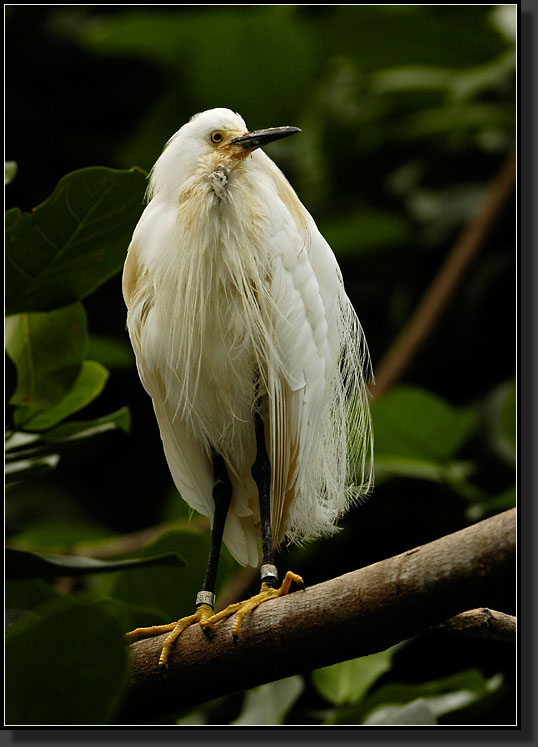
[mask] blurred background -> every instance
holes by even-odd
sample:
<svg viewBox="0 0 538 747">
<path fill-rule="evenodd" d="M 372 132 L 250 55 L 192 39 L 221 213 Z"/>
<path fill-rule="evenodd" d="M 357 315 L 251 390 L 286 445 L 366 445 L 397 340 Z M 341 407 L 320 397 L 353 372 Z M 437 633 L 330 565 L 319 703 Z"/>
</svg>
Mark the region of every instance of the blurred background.
<svg viewBox="0 0 538 747">
<path fill-rule="evenodd" d="M 375 372 L 516 145 L 516 5 L 226 6 L 7 6 L 6 11 L 6 158 L 18 164 L 16 174 L 6 190 L 6 206 L 29 211 L 45 200 L 65 173 L 91 166 L 150 169 L 169 137 L 196 112 L 222 105 L 240 113 L 251 129 L 289 124 L 300 127 L 303 134 L 267 147 L 316 221 L 339 259 L 347 289 L 365 330 Z M 466 269 L 438 323 L 398 380 L 373 406 L 378 480 L 372 498 L 349 513 L 336 537 L 282 553 L 278 566 L 299 571 L 310 585 L 428 542 L 515 504 L 515 196 L 511 192 L 499 208 L 481 251 Z M 93 418 L 126 405 L 131 410 L 131 432 L 110 432 L 63 451 L 58 466 L 38 479 L 18 483 L 8 492 L 6 518 L 11 544 L 26 549 L 68 552 L 107 540 L 189 520 L 189 513 L 171 483 L 151 405 L 139 381 L 126 333 L 119 273 L 85 299 L 90 336 L 88 356 L 106 366 L 111 375 L 102 394 L 77 417 Z M 514 718 L 514 653 L 509 644 L 446 638 L 417 639 L 396 655 L 387 679 L 415 684 L 476 668 L 486 679 L 501 674 L 504 684 L 482 710 L 446 712 L 439 723 L 511 723 Z M 317 723 L 312 714 L 328 704 L 306 675 L 304 688 L 289 710 L 287 723 Z M 237 719 L 242 703 L 238 696 L 207 708 L 199 718 L 215 723 Z M 226 579 L 245 595 L 257 578 L 239 575 L 225 557 Z M 498 608 L 513 614 L 515 589 L 499 589 Z"/>
</svg>

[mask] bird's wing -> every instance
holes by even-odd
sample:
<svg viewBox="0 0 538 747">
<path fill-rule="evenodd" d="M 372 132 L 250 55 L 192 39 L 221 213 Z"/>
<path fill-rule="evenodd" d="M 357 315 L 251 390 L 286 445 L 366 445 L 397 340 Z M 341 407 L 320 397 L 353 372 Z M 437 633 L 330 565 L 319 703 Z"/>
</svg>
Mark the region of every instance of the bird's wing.
<svg viewBox="0 0 538 747">
<path fill-rule="evenodd" d="M 212 525 L 214 512 L 214 502 L 212 498 L 213 480 L 212 463 L 189 432 L 183 421 L 173 415 L 170 408 L 163 404 L 162 398 L 153 396 L 153 404 L 159 426 L 165 454 L 174 482 L 183 499 L 193 508 L 210 519 Z M 258 566 L 259 558 L 256 542 L 257 538 L 251 516 L 242 516 L 232 509 L 228 513 L 222 540 L 240 565 Z M 232 476 L 232 489 L 236 496 L 242 486 L 237 484 L 236 478 Z"/>
<path fill-rule="evenodd" d="M 175 417 L 174 408 L 167 404 L 164 384 L 157 366 L 151 364 L 145 353 L 144 337 L 147 332 L 146 327 L 152 323 L 153 289 L 149 277 L 140 258 L 137 245 L 134 241 L 130 246 L 123 274 L 123 291 L 128 310 L 127 324 L 136 359 L 137 366 L 141 380 L 147 392 L 151 396 L 163 443 L 166 458 L 175 483 L 183 498 L 193 508 L 212 520 L 214 507 L 211 495 L 213 479 L 211 462 L 199 444 L 190 437 L 181 418 Z"/>
<path fill-rule="evenodd" d="M 163 402 L 163 397 L 159 393 L 151 395 L 159 427 L 166 459 L 175 484 L 183 499 L 193 508 L 210 519 L 212 526 L 214 513 L 214 503 L 212 495 L 214 481 L 212 462 L 182 420 L 173 413 L 172 409 Z M 223 541 L 235 559 L 242 565 L 258 566 L 259 556 L 257 545 L 257 536 L 250 512 L 245 516 L 233 508 L 238 505 L 244 486 L 240 485 L 235 476 L 231 475 L 234 506 L 228 511 L 223 536 Z"/>
<path fill-rule="evenodd" d="M 214 505 L 212 494 L 214 480 L 212 460 L 207 448 L 197 439 L 167 397 L 163 373 L 154 358 L 155 342 L 162 334 L 160 327 L 164 322 L 157 317 L 154 308 L 155 291 L 151 273 L 144 259 L 143 242 L 137 242 L 136 233 L 129 249 L 123 275 L 123 294 L 128 309 L 127 324 L 141 381 L 152 400 L 168 465 L 174 482 L 183 499 L 193 508 L 213 521 Z M 223 540 L 232 554 L 240 564 L 257 566 L 259 560 L 254 523 L 251 514 L 245 507 L 246 502 L 245 489 L 232 474 L 235 510 L 228 511 Z"/>
<path fill-rule="evenodd" d="M 273 474 L 272 491 L 272 517 L 274 538 L 277 544 L 289 530 L 291 504 L 298 500 L 301 487 L 305 482 L 305 473 L 312 470 L 312 447 L 320 437 L 320 423 L 327 415 L 328 393 L 338 360 L 339 338 L 336 326 L 339 287 L 339 270 L 332 252 L 312 222 L 308 228 L 310 235 L 306 246 L 292 240 L 288 231 L 282 231 L 275 244 L 279 248 L 273 258 L 271 294 L 275 305 L 275 337 L 278 348 L 278 365 L 269 366 L 268 389 L 270 433 L 269 444 Z M 305 535 L 317 533 L 319 521 L 319 494 L 322 488 L 309 481 L 318 495 L 309 496 L 310 504 L 306 506 Z"/>
</svg>

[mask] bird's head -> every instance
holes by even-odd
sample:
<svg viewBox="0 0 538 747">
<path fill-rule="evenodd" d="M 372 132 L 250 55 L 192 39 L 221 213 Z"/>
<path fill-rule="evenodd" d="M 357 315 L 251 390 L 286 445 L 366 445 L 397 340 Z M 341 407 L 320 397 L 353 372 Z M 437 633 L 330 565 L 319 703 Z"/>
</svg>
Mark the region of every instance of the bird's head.
<svg viewBox="0 0 538 747">
<path fill-rule="evenodd" d="M 172 136 L 152 170 L 150 185 L 150 194 L 154 195 L 161 192 L 168 192 L 174 200 L 186 182 L 196 174 L 209 177 L 213 174 L 223 173 L 228 174 L 240 163 L 255 150 L 269 143 L 300 131 L 297 127 L 288 126 L 249 131 L 243 119 L 237 114 L 226 108 L 216 108 L 196 114 Z"/>
</svg>

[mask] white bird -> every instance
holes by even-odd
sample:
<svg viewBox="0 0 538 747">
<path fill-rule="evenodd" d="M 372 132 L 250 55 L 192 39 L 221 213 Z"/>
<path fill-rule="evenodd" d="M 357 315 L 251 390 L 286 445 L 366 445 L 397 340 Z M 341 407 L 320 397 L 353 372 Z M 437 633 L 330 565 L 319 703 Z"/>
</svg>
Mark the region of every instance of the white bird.
<svg viewBox="0 0 538 747">
<path fill-rule="evenodd" d="M 285 177 L 259 146 L 300 131 L 296 127 L 280 127 L 249 132 L 242 118 L 228 109 L 216 108 L 196 115 L 172 136 L 150 173 L 147 205 L 134 231 L 123 273 L 123 295 L 128 308 L 127 323 L 141 381 L 152 399 L 169 468 L 180 495 L 192 508 L 209 518 L 212 526 L 212 545 L 205 582 L 197 598 L 197 613 L 170 625 L 136 629 L 128 637 L 169 631 L 160 662 L 165 664 L 171 644 L 186 626 L 198 620 L 205 627 L 237 611 L 235 635 L 245 614 L 264 600 L 287 592 L 292 580 L 302 580 L 290 571 L 279 590 L 272 551 L 284 541 L 299 542 L 334 532 L 338 518 L 372 486 L 372 442 L 367 386 L 371 368 L 363 332 L 346 293 L 336 257 Z M 213 616 L 216 569 L 221 540 L 240 564 L 258 566 L 262 536 L 262 592 Z"/>
</svg>

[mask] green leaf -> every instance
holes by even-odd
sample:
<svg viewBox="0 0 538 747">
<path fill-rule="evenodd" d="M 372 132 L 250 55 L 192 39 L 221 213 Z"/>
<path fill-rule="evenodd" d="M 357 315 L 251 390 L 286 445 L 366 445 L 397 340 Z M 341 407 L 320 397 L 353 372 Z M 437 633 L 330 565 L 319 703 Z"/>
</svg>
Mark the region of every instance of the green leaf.
<svg viewBox="0 0 538 747">
<path fill-rule="evenodd" d="M 422 698 L 418 698 L 410 703 L 403 706 L 382 706 L 376 709 L 363 721 L 363 725 L 418 725 L 422 726 L 431 725 L 437 725 L 438 721 L 428 701 Z"/>
<path fill-rule="evenodd" d="M 26 610 L 32 610 L 49 601 L 61 597 L 61 593 L 42 581 L 38 580 L 7 580 L 5 587 L 5 602 L 6 608 Z"/>
<path fill-rule="evenodd" d="M 513 468 L 516 464 L 517 430 L 516 416 L 517 408 L 517 392 L 515 380 L 510 380 L 495 388 L 479 406 L 484 423 L 487 440 L 492 451 L 507 464 Z"/>
<path fill-rule="evenodd" d="M 381 652 L 347 661 L 341 662 L 330 666 L 315 670 L 311 674 L 313 683 L 320 694 L 327 700 L 337 705 L 358 703 L 379 677 L 391 668 L 394 654 L 402 646 L 398 645 Z"/>
<path fill-rule="evenodd" d="M 455 75 L 451 82 L 451 92 L 454 99 L 461 100 L 470 99 L 491 89 L 496 90 L 506 84 L 506 79 L 512 77 L 516 70 L 517 57 L 515 49 L 511 49 L 502 55 L 479 66 L 469 68 Z"/>
<path fill-rule="evenodd" d="M 135 613 L 138 607 L 150 608 L 161 614 L 161 622 L 165 623 L 193 612 L 197 592 L 203 579 L 209 551 L 209 534 L 185 529 L 175 529 L 166 532 L 154 542 L 129 556 L 139 558 L 171 552 L 179 553 L 185 563 L 184 567 L 148 568 L 118 574 L 103 581 L 103 592 L 132 606 Z M 227 563 L 227 555 L 223 551 L 219 563 L 217 593 L 225 580 L 230 563 Z M 143 625 L 148 623 L 136 617 L 137 624 Z"/>
<path fill-rule="evenodd" d="M 334 6 L 334 12 L 318 16 L 319 42 L 323 50 L 328 49 L 331 54 L 350 57 L 361 71 L 413 65 L 466 67 L 489 59 L 506 49 L 507 42 L 468 8 L 422 8 L 417 5 L 404 5 Z M 353 33 L 346 33 L 346 29 L 353 29 Z"/>
<path fill-rule="evenodd" d="M 15 534 L 10 539 L 10 544 L 13 548 L 40 552 L 43 551 L 63 554 L 76 553 L 84 554 L 79 548 L 80 544 L 91 543 L 111 539 L 116 536 L 109 530 L 87 519 L 83 521 L 50 518 L 36 521 Z"/>
<path fill-rule="evenodd" d="M 455 102 L 445 105 L 417 111 L 404 120 L 398 129 L 398 137 L 402 139 L 420 140 L 424 141 L 428 138 L 439 138 L 445 135 L 452 138 L 456 135 L 468 135 L 478 131 L 496 129 L 512 131 L 515 125 L 515 110 L 502 104 L 481 102 Z"/>
<path fill-rule="evenodd" d="M 41 440 L 41 436 L 38 434 L 25 433 L 21 431 L 11 431 L 5 435 L 5 452 L 9 458 L 11 452 L 16 453 L 21 451 L 25 451 L 32 448 L 37 443 Z"/>
<path fill-rule="evenodd" d="M 475 502 L 468 506 L 465 512 L 466 518 L 470 521 L 478 521 L 489 515 L 498 513 L 507 510 L 516 506 L 517 493 L 515 485 L 497 495 Z"/>
<path fill-rule="evenodd" d="M 184 726 L 184 727 L 205 725 L 208 723 L 207 716 L 202 709 L 198 709 L 192 711 L 181 717 L 177 719 L 176 724 L 178 726 Z"/>
<path fill-rule="evenodd" d="M 8 465 L 15 462 L 39 458 L 53 454 L 62 448 L 64 444 L 81 440 L 113 430 L 119 429 L 125 432 L 129 432 L 131 419 L 129 408 L 124 407 L 119 410 L 96 419 L 85 421 L 72 421 L 53 428 L 43 433 L 27 433 L 23 431 L 12 431 L 7 438 L 5 448 Z"/>
<path fill-rule="evenodd" d="M 147 557 L 105 561 L 87 557 L 45 554 L 38 554 L 11 548 L 6 548 L 6 579 L 21 579 L 48 578 L 62 576 L 79 576 L 98 573 L 107 573 L 158 565 L 160 569 L 166 567 L 182 567 L 184 563 L 180 556 L 172 552 L 165 552 Z"/>
<path fill-rule="evenodd" d="M 84 361 L 77 377 L 65 395 L 55 406 L 45 409 L 39 406 L 19 407 L 14 411 L 14 421 L 17 426 L 28 430 L 39 431 L 49 429 L 70 415 L 85 407 L 97 397 L 102 391 L 109 375 L 107 370 L 97 362 L 91 361 Z"/>
<path fill-rule="evenodd" d="M 75 381 L 86 353 L 87 341 L 87 329 L 86 314 L 81 303 L 74 304 L 51 312 L 17 314 L 6 318 L 6 350 L 17 369 L 17 388 L 9 403 L 13 405 L 34 406 L 40 408 L 53 406 L 59 402 Z"/>
<path fill-rule="evenodd" d="M 114 617 L 98 606 L 77 602 L 73 598 L 65 597 L 45 604 L 35 610 L 38 616 L 14 629 L 7 638 L 5 672 L 6 696 L 6 720 L 9 725 L 55 725 L 106 724 L 112 719 L 120 700 L 127 677 L 127 653 L 121 628 Z"/>
<path fill-rule="evenodd" d="M 496 5 L 492 7 L 489 17 L 491 25 L 497 29 L 506 38 L 511 41 L 515 41 L 517 36 L 518 22 L 518 7 L 515 5 Z"/>
<path fill-rule="evenodd" d="M 300 676 L 293 676 L 260 686 L 247 691 L 240 716 L 235 720 L 230 722 L 230 726 L 246 726 L 251 725 L 255 726 L 280 725 L 284 723 L 286 715 L 304 689 L 304 682 Z"/>
<path fill-rule="evenodd" d="M 372 717 L 372 723 L 384 723 L 388 725 L 408 723 L 408 718 L 429 718 L 428 711 L 436 718 L 449 712 L 469 705 L 487 697 L 496 692 L 502 686 L 502 677 L 497 675 L 489 679 L 485 678 L 479 670 L 470 669 L 459 673 L 433 681 L 416 684 L 389 684 L 381 687 L 355 706 L 339 708 L 329 722 L 335 724 L 366 724 Z M 400 709 L 414 703 L 416 706 L 406 711 Z M 398 706 L 397 710 L 381 710 L 390 706 L 391 708 Z M 424 702 L 417 704 L 417 699 Z"/>
<path fill-rule="evenodd" d="M 442 463 L 423 459 L 385 455 L 378 455 L 375 460 L 375 464 L 376 482 L 381 481 L 390 477 L 405 477 L 417 479 L 428 480 L 435 482 L 442 483 L 449 481 L 449 477 L 453 477 L 453 470 L 462 468 L 465 463 L 460 462 Z M 469 469 L 460 469 L 460 473 L 462 477 L 468 473 Z"/>
<path fill-rule="evenodd" d="M 25 458 L 21 458 L 9 461 L 5 467 L 6 487 L 14 485 L 22 481 L 37 477 L 55 468 L 58 463 L 60 458 L 59 454 L 50 454 L 43 456 L 32 456 Z"/>
<path fill-rule="evenodd" d="M 67 174 L 59 182 L 52 196 L 30 213 L 23 213 L 15 207 L 6 213 L 6 256 L 5 301 L 7 314 L 24 312 L 47 311 L 71 304 L 83 298 L 120 270 L 125 258 L 131 235 L 142 210 L 146 179 L 144 172 L 138 169 L 122 171 L 98 167 L 92 167 Z"/>
<path fill-rule="evenodd" d="M 18 167 L 16 161 L 5 161 L 5 186 L 12 182 L 15 177 L 17 173 Z"/>
<path fill-rule="evenodd" d="M 119 429 L 125 432 L 129 432 L 131 423 L 131 415 L 128 407 L 124 407 L 114 412 L 96 419 L 84 421 L 72 421 L 52 428 L 43 434 L 44 441 L 56 444 L 80 440 L 113 430 Z"/>
<path fill-rule="evenodd" d="M 316 43 L 305 23 L 292 12 L 281 6 L 261 6 L 254 12 L 231 13 L 225 9 L 216 7 L 207 12 L 183 13 L 164 13 L 159 9 L 137 9 L 130 13 L 114 14 L 101 19 L 98 28 L 92 23 L 80 23 L 77 30 L 80 40 L 95 53 L 132 55 L 149 59 L 177 77 L 179 71 L 186 71 L 190 90 L 196 93 L 196 105 L 205 110 L 215 103 L 215 66 L 221 56 L 214 39 L 225 39 L 228 49 L 241 49 L 241 54 L 227 54 L 226 75 L 219 78 L 219 96 L 221 101 L 234 102 L 230 106 L 245 118 L 250 127 L 265 127 L 269 121 L 285 121 L 297 111 L 297 102 L 304 97 L 305 85 L 309 85 L 316 73 Z M 264 99 L 250 95 L 252 90 L 264 90 Z"/>
<path fill-rule="evenodd" d="M 501 412 L 501 426 L 503 435 L 506 441 L 511 448 L 514 455 L 516 450 L 517 442 L 517 425 L 516 421 L 517 401 L 516 383 L 513 380 L 509 385 L 506 392 Z"/>
<path fill-rule="evenodd" d="M 490 60 L 481 65 L 465 68 L 461 70 L 445 67 L 436 67 L 424 65 L 404 66 L 376 71 L 370 75 L 370 80 L 373 91 L 378 95 L 399 91 L 430 90 L 440 90 L 455 100 L 469 99 L 489 89 L 497 89 L 505 83 L 505 79 L 515 73 L 516 55 L 515 50 L 511 49 L 501 55 Z"/>
<path fill-rule="evenodd" d="M 116 339 L 111 337 L 96 335 L 91 335 L 89 339 L 88 353 L 88 357 L 101 363 L 109 369 L 119 369 L 132 368 L 135 364 L 134 354 L 131 345 L 125 340 Z"/>
<path fill-rule="evenodd" d="M 379 95 L 401 91 L 428 90 L 440 90 L 445 91 L 448 87 L 454 73 L 447 68 L 424 65 L 414 65 L 412 66 L 402 66 L 374 71 L 370 76 L 370 84 L 373 92 Z"/>
<path fill-rule="evenodd" d="M 453 460 L 433 461 L 429 460 L 380 454 L 375 456 L 375 466 L 376 484 L 380 484 L 387 479 L 398 477 L 425 480 L 448 485 L 460 495 L 468 500 L 476 501 L 484 499 L 487 494 L 467 479 L 475 470 L 474 464 L 468 461 L 457 461 Z"/>
<path fill-rule="evenodd" d="M 427 725 L 433 725 L 438 723 L 438 717 L 443 716 L 450 712 L 459 710 L 473 704 L 494 692 L 502 685 L 502 675 L 497 675 L 486 681 L 482 678 L 481 684 L 472 681 L 476 678 L 469 675 L 462 680 L 463 688 L 418 698 L 403 706 L 389 705 L 381 706 L 372 710 L 362 724 L 367 725 L 408 725 L 412 724 Z"/>
<path fill-rule="evenodd" d="M 416 188 L 407 191 L 405 198 L 408 210 L 412 213 L 418 222 L 424 224 L 423 240 L 434 244 L 463 223 L 476 209 L 483 199 L 486 185 L 478 183 L 467 183 L 440 189 Z"/>
<path fill-rule="evenodd" d="M 46 431 L 42 434 L 15 431 L 11 433 L 6 442 L 5 468 L 6 482 L 8 486 L 36 476 L 56 467 L 60 458 L 60 453 L 66 444 L 92 437 L 111 430 L 120 429 L 127 432 L 130 427 L 130 411 L 125 407 L 113 413 L 91 421 L 69 422 Z M 48 411 L 38 410 L 35 419 L 30 423 L 50 422 L 58 416 L 59 409 L 54 408 Z M 21 418 L 31 411 L 30 408 L 20 408 Z M 61 406 L 62 412 L 66 401 Z"/>
<path fill-rule="evenodd" d="M 391 390 L 372 405 L 372 413 L 374 428 L 376 456 L 394 456 L 433 461 L 446 460 L 458 451 L 476 427 L 476 417 L 469 409 L 453 407 L 438 397 L 424 390 L 403 386 Z"/>
</svg>

